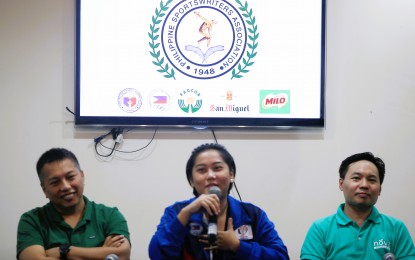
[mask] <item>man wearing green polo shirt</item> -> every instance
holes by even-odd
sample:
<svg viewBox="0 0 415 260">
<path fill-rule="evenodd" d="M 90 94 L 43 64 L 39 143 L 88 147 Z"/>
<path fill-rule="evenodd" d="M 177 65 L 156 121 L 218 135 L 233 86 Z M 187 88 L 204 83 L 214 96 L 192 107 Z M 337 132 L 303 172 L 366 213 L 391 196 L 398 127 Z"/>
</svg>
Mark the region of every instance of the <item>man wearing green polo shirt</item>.
<svg viewBox="0 0 415 260">
<path fill-rule="evenodd" d="M 353 155 L 345 159 L 341 164 L 339 170 L 340 177 L 339 182 L 339 189 L 344 192 L 345 202 L 339 206 L 336 214 L 314 221 L 307 234 L 301 250 L 301 259 L 381 259 L 386 256 L 395 257 L 390 259 L 415 259 L 415 248 L 411 237 L 404 223 L 398 219 L 379 213 L 375 205 L 380 194 L 385 172 L 385 166 L 383 161 L 371 153 L 367 152 Z"/>
<path fill-rule="evenodd" d="M 115 254 L 121 259 L 130 259 L 130 246 L 128 226 L 126 220 L 117 208 L 110 207 L 90 201 L 83 195 L 84 187 L 84 174 L 80 167 L 77 159 L 73 153 L 63 148 L 52 148 L 44 153 L 39 159 L 36 166 L 43 192 L 50 202 L 42 207 L 35 208 L 23 214 L 19 221 L 17 237 L 17 259 L 23 260 L 50 259 L 102 259 L 111 254 Z"/>
</svg>

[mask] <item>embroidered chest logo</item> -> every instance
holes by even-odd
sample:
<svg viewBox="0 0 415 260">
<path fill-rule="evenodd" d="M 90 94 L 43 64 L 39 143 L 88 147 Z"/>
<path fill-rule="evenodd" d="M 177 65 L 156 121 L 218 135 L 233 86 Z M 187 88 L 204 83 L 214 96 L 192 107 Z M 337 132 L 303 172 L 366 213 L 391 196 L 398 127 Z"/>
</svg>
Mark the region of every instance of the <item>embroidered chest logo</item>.
<svg viewBox="0 0 415 260">
<path fill-rule="evenodd" d="M 201 226 L 199 223 L 197 223 L 192 222 L 189 224 L 190 228 L 190 234 L 194 236 L 198 236 L 198 235 L 202 234 L 203 230 L 202 224 Z"/>
<path fill-rule="evenodd" d="M 379 239 L 381 240 L 375 241 L 373 242 L 374 250 L 383 249 L 388 249 L 386 250 L 390 251 L 390 247 L 391 243 L 390 241 L 386 241 L 383 239 Z"/>
<path fill-rule="evenodd" d="M 235 232 L 239 240 L 246 240 L 253 239 L 252 227 L 249 225 L 243 225 L 239 227 L 235 230 Z"/>
</svg>

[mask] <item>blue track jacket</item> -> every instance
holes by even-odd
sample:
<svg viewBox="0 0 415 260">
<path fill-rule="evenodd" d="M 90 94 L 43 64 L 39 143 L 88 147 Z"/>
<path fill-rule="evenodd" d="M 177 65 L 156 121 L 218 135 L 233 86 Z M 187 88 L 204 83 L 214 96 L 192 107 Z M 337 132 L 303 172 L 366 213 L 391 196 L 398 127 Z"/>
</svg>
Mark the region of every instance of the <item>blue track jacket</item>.
<svg viewBox="0 0 415 260">
<path fill-rule="evenodd" d="M 220 259 L 289 259 L 287 249 L 274 227 L 274 225 L 268 218 L 265 212 L 253 204 L 241 202 L 229 196 L 228 195 L 229 215 L 233 220 L 233 224 L 236 233 L 240 240 L 240 247 L 237 253 L 229 252 L 221 252 Z M 198 242 L 197 236 L 203 234 L 207 234 L 207 226 L 203 219 L 203 213 L 198 213 L 191 216 L 187 225 L 183 226 L 179 221 L 177 216 L 181 209 L 197 198 L 193 198 L 189 200 L 178 202 L 166 208 L 156 232 L 152 238 L 149 247 L 149 255 L 151 259 L 199 259 L 197 260 L 209 259 L 209 252 L 202 248 L 207 245 Z"/>
</svg>

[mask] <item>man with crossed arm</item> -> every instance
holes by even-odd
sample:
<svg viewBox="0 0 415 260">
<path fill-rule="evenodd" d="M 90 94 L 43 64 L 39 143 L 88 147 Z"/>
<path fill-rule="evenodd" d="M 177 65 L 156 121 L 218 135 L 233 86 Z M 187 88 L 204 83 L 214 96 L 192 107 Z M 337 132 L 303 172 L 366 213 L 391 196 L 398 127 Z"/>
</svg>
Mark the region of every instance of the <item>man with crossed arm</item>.
<svg viewBox="0 0 415 260">
<path fill-rule="evenodd" d="M 120 259 L 130 259 L 130 246 L 128 226 L 126 220 L 117 208 L 95 203 L 83 195 L 84 187 L 84 173 L 80 168 L 78 161 L 73 153 L 63 148 L 53 148 L 44 153 L 39 159 L 36 167 L 42 190 L 49 201 L 46 205 L 32 209 L 21 216 L 18 226 L 17 239 L 17 259 L 22 260 L 51 259 L 67 259 L 71 260 L 88 259 L 96 259 L 101 260 L 110 254 L 116 254 Z"/>
</svg>

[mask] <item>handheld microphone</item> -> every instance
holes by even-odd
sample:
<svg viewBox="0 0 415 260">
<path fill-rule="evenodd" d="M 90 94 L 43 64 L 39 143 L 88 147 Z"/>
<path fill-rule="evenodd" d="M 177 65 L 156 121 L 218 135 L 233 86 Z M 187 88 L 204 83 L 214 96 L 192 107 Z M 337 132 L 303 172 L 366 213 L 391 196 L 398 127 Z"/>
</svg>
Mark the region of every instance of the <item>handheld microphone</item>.
<svg viewBox="0 0 415 260">
<path fill-rule="evenodd" d="M 209 217 L 208 222 L 208 231 L 207 236 L 208 234 L 208 240 L 210 244 L 212 244 L 216 241 L 217 235 L 217 216 L 215 215 L 213 215 Z M 213 194 L 217 195 L 217 196 L 220 200 L 222 195 L 221 192 L 221 191 L 218 186 L 213 186 L 209 188 L 209 194 Z"/>
<path fill-rule="evenodd" d="M 106 256 L 104 260 L 118 260 L 119 259 L 117 255 L 115 254 L 110 254 Z"/>
<path fill-rule="evenodd" d="M 383 257 L 383 260 L 396 260 L 396 258 L 394 254 L 389 252 L 390 253 L 386 253 Z"/>
</svg>

